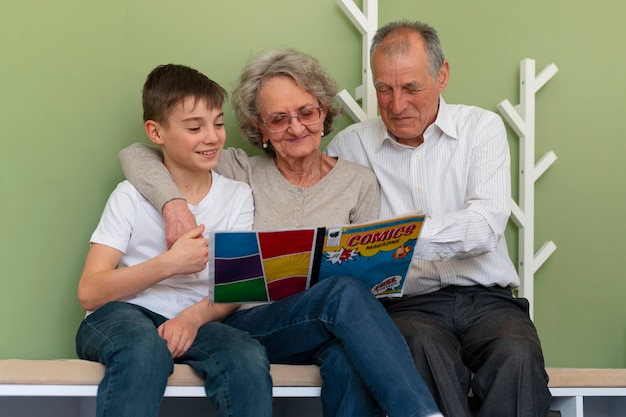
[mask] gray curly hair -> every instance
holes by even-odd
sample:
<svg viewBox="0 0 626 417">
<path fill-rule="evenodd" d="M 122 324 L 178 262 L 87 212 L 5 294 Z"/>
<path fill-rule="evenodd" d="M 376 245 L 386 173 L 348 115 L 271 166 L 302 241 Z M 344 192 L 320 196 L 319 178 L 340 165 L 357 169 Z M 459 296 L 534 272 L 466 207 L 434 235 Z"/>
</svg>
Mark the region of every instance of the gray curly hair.
<svg viewBox="0 0 626 417">
<path fill-rule="evenodd" d="M 257 94 L 265 81 L 278 76 L 287 76 L 291 78 L 299 85 L 317 98 L 326 115 L 324 121 L 324 133 L 328 135 L 333 129 L 333 123 L 336 117 L 342 113 L 342 108 L 333 104 L 334 97 L 337 93 L 337 84 L 322 67 L 318 60 L 309 55 L 290 48 L 278 48 L 264 51 L 256 55 L 249 60 L 242 70 L 239 81 L 232 94 L 232 104 L 237 121 L 242 132 L 252 144 L 268 153 L 274 153 L 272 146 L 264 150 L 262 134 L 259 128 L 259 109 L 257 103 Z"/>
</svg>

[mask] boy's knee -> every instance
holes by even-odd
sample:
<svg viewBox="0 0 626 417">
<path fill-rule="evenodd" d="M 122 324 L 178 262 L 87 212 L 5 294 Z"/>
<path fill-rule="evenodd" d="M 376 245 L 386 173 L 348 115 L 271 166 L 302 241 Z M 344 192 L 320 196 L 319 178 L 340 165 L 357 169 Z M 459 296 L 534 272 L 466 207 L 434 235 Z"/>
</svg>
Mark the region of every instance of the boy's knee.
<svg viewBox="0 0 626 417">
<path fill-rule="evenodd" d="M 174 362 L 170 352 L 164 340 L 151 337 L 145 337 L 140 336 L 133 338 L 128 338 L 124 344 L 118 344 L 117 348 L 111 353 L 111 359 L 121 366 L 136 370 L 138 372 L 145 372 L 154 367 L 154 371 L 170 374 L 173 372 L 173 366 Z"/>
<path fill-rule="evenodd" d="M 211 333 L 212 337 L 206 334 L 194 344 L 190 353 L 190 359 L 202 362 L 209 368 L 215 367 L 218 372 L 229 372 L 229 370 L 235 370 L 244 374 L 261 373 L 269 373 L 269 361 L 265 347 L 256 339 L 252 338 L 248 333 L 231 327 L 224 324 L 220 324 L 216 331 Z M 220 337 L 220 341 L 216 341 L 215 337 Z"/>
<path fill-rule="evenodd" d="M 118 350 L 110 356 L 108 363 L 105 364 L 108 372 L 110 370 L 116 373 L 122 373 L 128 375 L 133 375 L 147 382 L 152 383 L 159 384 L 166 380 L 174 372 L 174 362 L 168 348 L 163 349 L 153 345 L 150 349 L 147 344 L 140 343 Z"/>
<path fill-rule="evenodd" d="M 256 371 L 265 372 L 269 372 L 269 367 L 270 365 L 266 349 L 261 343 L 254 339 L 253 339 L 243 345 L 239 346 L 236 362 L 248 368 L 252 372 Z"/>
</svg>

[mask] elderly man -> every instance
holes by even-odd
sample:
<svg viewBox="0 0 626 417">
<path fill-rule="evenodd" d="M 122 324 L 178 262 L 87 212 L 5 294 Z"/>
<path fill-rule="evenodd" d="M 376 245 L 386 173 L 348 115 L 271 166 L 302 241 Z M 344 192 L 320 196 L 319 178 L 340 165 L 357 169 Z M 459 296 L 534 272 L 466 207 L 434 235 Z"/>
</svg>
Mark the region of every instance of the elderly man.
<svg viewBox="0 0 626 417">
<path fill-rule="evenodd" d="M 424 23 L 400 21 L 381 27 L 374 37 L 370 53 L 380 117 L 350 126 L 335 137 L 325 152 L 371 167 L 381 184 L 381 218 L 420 209 L 427 214 L 406 283 L 405 295 L 399 299 L 384 301 L 384 305 L 408 342 L 417 368 L 428 385 L 444 415 L 450 417 L 472 416 L 467 399 L 470 387 L 479 404 L 478 415 L 497 417 L 538 417 L 547 415 L 551 397 L 548 388 L 541 346 L 535 327 L 529 317 L 527 300 L 513 297 L 512 292 L 520 282 L 509 256 L 503 235 L 510 212 L 510 159 L 504 124 L 496 114 L 477 107 L 447 104 L 441 96 L 449 81 L 449 64 L 445 59 L 436 31 Z"/>
</svg>

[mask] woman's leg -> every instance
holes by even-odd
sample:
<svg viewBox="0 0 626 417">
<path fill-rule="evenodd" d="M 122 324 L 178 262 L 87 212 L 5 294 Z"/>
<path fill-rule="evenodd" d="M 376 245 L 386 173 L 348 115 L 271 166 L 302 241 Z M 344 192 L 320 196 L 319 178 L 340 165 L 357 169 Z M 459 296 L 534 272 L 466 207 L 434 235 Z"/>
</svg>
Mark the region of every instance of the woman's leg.
<svg viewBox="0 0 626 417">
<path fill-rule="evenodd" d="M 220 417 L 272 417 L 272 381 L 269 371 L 269 363 L 264 347 L 247 333 L 219 322 L 210 322 L 200 328 L 196 339 L 190 349 L 175 362 L 189 364 L 205 381 L 205 392 L 212 401 L 218 411 Z"/>
<path fill-rule="evenodd" d="M 321 349 L 316 356 L 316 364 L 320 365 L 320 371 L 323 381 L 321 396 L 324 416 L 345 417 L 361 416 L 366 417 L 382 417 L 384 414 L 367 386 L 355 368 L 338 339 L 334 339 Z"/>
<path fill-rule="evenodd" d="M 351 277 L 341 276 L 324 280 L 303 292 L 276 302 L 237 312 L 227 318 L 225 322 L 248 332 L 266 346 L 270 363 L 312 363 L 311 358 L 330 341 L 338 339 L 353 364 L 385 412 L 391 417 L 419 417 L 437 413 L 437 408 L 430 393 L 414 367 L 407 345 L 395 325 L 382 306 L 363 283 Z"/>
<path fill-rule="evenodd" d="M 84 319 L 78 331 L 76 339 L 76 350 L 80 358 L 99 362 L 105 365 L 105 375 L 98 388 L 97 403 L 97 416 L 126 417 L 157 417 L 160 403 L 167 384 L 167 378 L 173 371 L 173 361 L 165 342 L 157 333 L 159 316 L 140 307 L 121 302 L 111 302 L 100 308 Z"/>
</svg>

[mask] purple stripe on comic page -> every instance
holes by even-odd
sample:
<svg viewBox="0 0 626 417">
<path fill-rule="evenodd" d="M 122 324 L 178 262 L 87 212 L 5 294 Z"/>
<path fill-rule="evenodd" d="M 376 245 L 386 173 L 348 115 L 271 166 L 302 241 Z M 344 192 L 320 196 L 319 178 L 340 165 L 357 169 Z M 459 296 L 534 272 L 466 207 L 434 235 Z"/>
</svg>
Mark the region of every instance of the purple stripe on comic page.
<svg viewBox="0 0 626 417">
<path fill-rule="evenodd" d="M 252 256 L 233 259 L 215 259 L 215 284 L 220 284 L 229 283 L 246 280 L 263 276 L 263 270 L 259 254 L 257 254 Z"/>
</svg>

